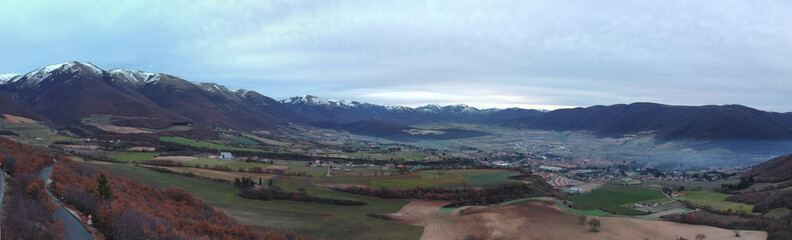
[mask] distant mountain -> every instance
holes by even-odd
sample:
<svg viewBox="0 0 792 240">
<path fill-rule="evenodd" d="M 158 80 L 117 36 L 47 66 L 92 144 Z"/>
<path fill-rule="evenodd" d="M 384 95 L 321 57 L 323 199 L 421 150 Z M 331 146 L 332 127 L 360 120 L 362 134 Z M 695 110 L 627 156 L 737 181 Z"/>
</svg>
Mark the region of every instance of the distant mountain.
<svg viewBox="0 0 792 240">
<path fill-rule="evenodd" d="M 413 124 L 443 122 L 482 123 L 493 124 L 520 117 L 538 116 L 543 114 L 543 111 L 514 108 L 506 109 L 479 109 L 462 104 L 445 106 L 429 105 L 415 108 L 400 106 L 379 105 L 354 101 L 329 99 L 308 95 L 303 95 L 279 101 L 293 110 L 306 115 L 318 121 L 329 121 L 346 123 L 369 119 L 376 119 L 401 124 Z"/>
<path fill-rule="evenodd" d="M 441 140 L 461 138 L 475 137 L 487 135 L 487 133 L 476 131 L 460 129 L 415 129 L 407 125 L 398 124 L 374 119 L 367 119 L 349 123 L 342 123 L 326 121 L 314 123 L 315 126 L 323 128 L 341 130 L 349 132 L 354 134 L 400 140 Z"/>
<path fill-rule="evenodd" d="M 0 106 L 4 109 L 18 105 L 49 120 L 60 127 L 79 124 L 81 119 L 96 114 L 107 114 L 121 117 L 112 122 L 118 125 L 142 127 L 159 129 L 168 127 L 174 122 L 191 122 L 208 125 L 240 129 L 269 129 L 287 122 L 303 122 L 305 117 L 286 108 L 274 100 L 252 91 L 232 91 L 218 84 L 190 82 L 171 75 L 133 70 L 119 69 L 105 71 L 89 63 L 72 61 L 43 67 L 23 75 L 3 75 L 0 81 Z M 3 97 L 13 100 L 13 102 L 3 102 Z"/>
<path fill-rule="evenodd" d="M 506 125 L 514 127 L 562 131 L 571 130 L 588 130 L 602 136 L 615 136 L 644 131 L 656 131 L 656 136 L 662 139 L 693 139 L 704 140 L 727 139 L 754 140 L 780 140 L 787 141 L 792 140 L 792 120 L 790 113 L 778 113 L 766 112 L 739 105 L 709 106 L 674 106 L 650 103 L 635 103 L 627 105 L 623 104 L 608 106 L 596 106 L 585 108 L 563 109 L 552 111 L 535 118 L 525 117 L 511 120 Z"/>
<path fill-rule="evenodd" d="M 277 101 L 254 91 L 240 90 L 235 91 L 214 83 L 190 82 L 172 75 L 125 69 L 104 70 L 90 63 L 72 61 L 43 67 L 25 74 L 0 74 L 0 112 L 32 118 L 60 127 L 68 127 L 81 124 L 81 120 L 95 114 L 113 115 L 111 121 L 114 125 L 164 129 L 178 123 L 190 122 L 205 126 L 215 126 L 242 130 L 275 129 L 289 123 L 312 124 L 371 135 L 401 135 L 409 125 L 431 123 L 465 123 L 496 124 L 510 127 L 561 131 L 574 130 L 587 130 L 600 136 L 615 136 L 651 130 L 661 139 L 732 140 L 734 145 L 743 140 L 792 141 L 792 113 L 778 113 L 766 112 L 738 105 L 710 106 L 673 106 L 650 103 L 639 103 L 556 110 L 548 112 L 516 108 L 502 109 L 479 109 L 465 105 L 428 105 L 417 108 L 371 104 L 356 101 L 334 100 L 308 95 Z M 454 130 L 445 129 L 446 136 L 455 135 Z M 378 132 L 377 127 L 389 132 Z M 459 136 L 468 136 L 460 132 Z"/>
<path fill-rule="evenodd" d="M 773 183 L 785 181 L 792 180 L 792 155 L 786 155 L 769 160 L 766 162 L 758 164 L 752 167 L 750 171 L 742 176 L 745 177 L 754 177 L 756 181 L 761 182 L 769 182 Z"/>
</svg>

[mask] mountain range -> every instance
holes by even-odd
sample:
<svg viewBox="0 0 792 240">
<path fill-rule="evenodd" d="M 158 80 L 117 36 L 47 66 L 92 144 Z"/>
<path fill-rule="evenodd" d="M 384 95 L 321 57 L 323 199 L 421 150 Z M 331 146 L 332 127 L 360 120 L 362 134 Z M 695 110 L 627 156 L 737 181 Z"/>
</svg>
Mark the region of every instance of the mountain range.
<svg viewBox="0 0 792 240">
<path fill-rule="evenodd" d="M 479 109 L 465 105 L 411 107 L 382 105 L 343 100 L 334 100 L 308 95 L 293 97 L 279 101 L 250 90 L 231 90 L 215 83 L 191 82 L 172 75 L 125 69 L 104 70 L 90 63 L 72 61 L 43 67 L 22 75 L 0 74 L 0 113 L 23 116 L 42 121 L 59 129 L 80 124 L 82 119 L 98 114 L 112 115 L 112 125 L 165 129 L 175 124 L 186 123 L 246 130 L 274 130 L 289 124 L 309 124 L 322 127 L 348 129 L 363 133 L 375 131 L 379 127 L 398 130 L 413 124 L 438 123 L 467 123 L 501 125 L 507 127 L 562 131 L 571 130 L 586 130 L 601 136 L 617 136 L 630 133 L 650 131 L 664 139 L 735 139 L 792 141 L 792 113 L 767 112 L 739 105 L 709 106 L 674 106 L 651 103 L 622 104 L 546 111 L 516 108 L 502 109 Z M 363 132 L 361 126 L 371 129 Z"/>
</svg>

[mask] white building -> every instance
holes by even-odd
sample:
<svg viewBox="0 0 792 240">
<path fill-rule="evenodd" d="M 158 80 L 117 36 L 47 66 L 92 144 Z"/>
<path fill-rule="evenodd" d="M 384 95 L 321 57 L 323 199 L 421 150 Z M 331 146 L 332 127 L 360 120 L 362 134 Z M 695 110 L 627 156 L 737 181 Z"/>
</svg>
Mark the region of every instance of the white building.
<svg viewBox="0 0 792 240">
<path fill-rule="evenodd" d="M 234 158 L 230 152 L 221 152 L 218 158 L 220 159 L 233 160 Z"/>
</svg>

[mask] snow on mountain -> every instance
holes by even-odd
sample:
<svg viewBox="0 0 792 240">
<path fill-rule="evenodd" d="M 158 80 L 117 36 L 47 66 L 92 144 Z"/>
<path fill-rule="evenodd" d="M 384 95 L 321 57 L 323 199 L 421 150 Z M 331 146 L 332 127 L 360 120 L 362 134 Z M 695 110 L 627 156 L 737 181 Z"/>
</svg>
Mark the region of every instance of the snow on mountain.
<svg viewBox="0 0 792 240">
<path fill-rule="evenodd" d="M 399 111 L 412 110 L 412 108 L 404 106 L 392 105 L 383 105 L 387 110 L 392 111 Z"/>
<path fill-rule="evenodd" d="M 289 105 L 303 105 L 328 107 L 344 107 L 349 108 L 372 107 L 381 107 L 389 111 L 400 111 L 415 110 L 433 113 L 464 113 L 473 114 L 485 111 L 463 104 L 443 106 L 435 104 L 431 104 L 413 109 L 413 108 L 404 106 L 384 105 L 379 105 L 367 103 L 362 103 L 357 101 L 341 100 L 337 100 L 309 95 L 304 95 L 300 96 L 297 96 L 282 100 L 279 102 Z"/>
<path fill-rule="evenodd" d="M 56 72 L 60 72 L 62 73 L 67 72 L 73 73 L 81 71 L 83 69 L 87 69 L 99 75 L 102 75 L 104 71 L 91 63 L 87 62 L 68 61 L 62 63 L 45 66 L 37 69 L 26 74 L 21 77 L 17 77 L 8 80 L 8 82 L 15 83 L 21 83 L 20 85 L 24 87 L 29 87 L 38 85 L 42 81 L 46 79 Z"/>
<path fill-rule="evenodd" d="M 226 93 L 233 92 L 224 86 L 218 84 L 207 82 L 191 82 L 196 85 L 200 87 L 205 91 L 213 93 Z"/>
<path fill-rule="evenodd" d="M 10 81 L 14 79 L 14 78 L 21 77 L 21 75 L 17 74 L 9 73 L 5 73 L 7 74 L 0 74 L 0 84 L 2 84 Z"/>
<path fill-rule="evenodd" d="M 326 98 L 319 97 L 311 95 L 304 95 L 300 96 L 297 96 L 286 99 L 279 101 L 283 104 L 293 105 L 302 104 L 314 106 L 333 107 L 340 107 L 353 108 L 360 107 L 366 105 L 370 105 L 372 104 L 357 102 L 359 101 L 342 100 L 338 100 Z"/>
<path fill-rule="evenodd" d="M 140 86 L 148 83 L 155 82 L 160 79 L 159 74 L 136 70 L 121 69 L 116 68 L 108 71 L 113 78 L 113 81 L 117 80 L 121 80 L 127 82 L 132 83 L 138 86 Z"/>
</svg>

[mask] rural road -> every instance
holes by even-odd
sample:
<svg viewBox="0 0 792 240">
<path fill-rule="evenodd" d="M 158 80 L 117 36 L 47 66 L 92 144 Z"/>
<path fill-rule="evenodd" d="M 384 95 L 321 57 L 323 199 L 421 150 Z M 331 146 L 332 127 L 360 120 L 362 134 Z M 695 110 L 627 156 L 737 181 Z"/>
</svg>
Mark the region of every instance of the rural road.
<svg viewBox="0 0 792 240">
<path fill-rule="evenodd" d="M 68 231 L 67 239 L 77 240 L 94 239 L 92 235 L 85 229 L 81 223 L 81 220 L 76 217 L 70 213 L 57 201 L 54 201 L 55 197 L 48 189 L 46 190 L 51 200 L 55 205 L 59 207 L 56 211 L 55 215 L 56 219 L 62 220 L 65 227 Z M 49 184 L 49 178 L 54 167 L 51 166 L 44 169 L 41 173 L 39 177 L 44 180 L 47 185 Z"/>
<path fill-rule="evenodd" d="M 662 194 L 672 201 L 677 201 L 674 199 L 669 195 L 664 192 L 662 191 L 664 190 L 660 190 Z"/>
<path fill-rule="evenodd" d="M 5 173 L 3 172 L 1 173 L 0 174 L 0 211 L 2 210 L 2 205 L 4 197 L 5 187 Z M 0 222 L 2 221 L 2 212 L 0 212 Z M 2 232 L 0 228 L 0 240 L 2 237 Z"/>
</svg>

